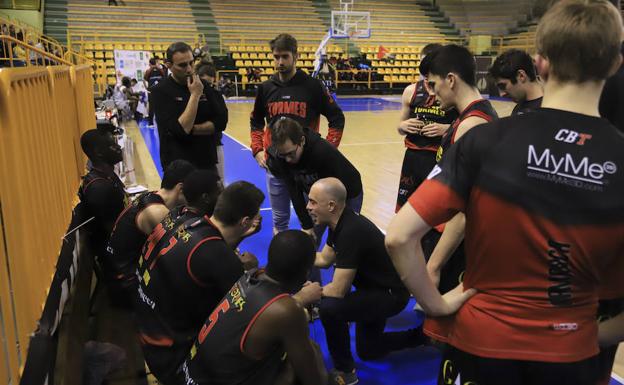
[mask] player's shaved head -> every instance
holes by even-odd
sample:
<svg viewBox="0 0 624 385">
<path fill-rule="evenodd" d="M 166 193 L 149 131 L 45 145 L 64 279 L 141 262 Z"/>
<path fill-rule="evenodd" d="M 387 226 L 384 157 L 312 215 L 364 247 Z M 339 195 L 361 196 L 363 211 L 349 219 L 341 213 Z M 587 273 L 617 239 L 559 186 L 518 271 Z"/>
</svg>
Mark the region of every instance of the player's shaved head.
<svg viewBox="0 0 624 385">
<path fill-rule="evenodd" d="M 347 192 L 345 187 L 343 183 L 338 179 L 334 177 L 330 177 L 328 178 L 324 178 L 319 180 L 315 183 L 323 194 L 327 200 L 331 200 L 335 201 L 338 205 L 345 205 L 347 196 Z"/>
</svg>

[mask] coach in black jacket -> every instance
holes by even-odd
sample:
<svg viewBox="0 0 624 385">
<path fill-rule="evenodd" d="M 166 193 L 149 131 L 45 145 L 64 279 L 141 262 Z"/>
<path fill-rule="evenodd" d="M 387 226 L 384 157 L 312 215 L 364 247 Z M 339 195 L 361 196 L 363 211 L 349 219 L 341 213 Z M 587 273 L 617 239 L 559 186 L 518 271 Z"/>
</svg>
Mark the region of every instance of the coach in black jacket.
<svg viewBox="0 0 624 385">
<path fill-rule="evenodd" d="M 198 168 L 209 169 L 216 169 L 217 158 L 216 145 L 216 133 L 225 129 L 228 119 L 228 112 L 222 97 L 219 93 L 207 84 L 202 83 L 197 75 L 192 75 L 193 56 L 191 47 L 184 42 L 173 43 L 168 49 L 166 63 L 171 72 L 171 76 L 160 82 L 151 91 L 159 134 L 161 163 L 164 170 L 173 161 L 177 159 L 187 160 Z"/>
<path fill-rule="evenodd" d="M 312 185 L 321 178 L 334 177 L 338 179 L 345 185 L 347 192 L 347 206 L 359 213 L 362 205 L 363 193 L 360 173 L 341 152 L 315 132 L 305 129 L 296 121 L 287 117 L 280 117 L 271 128 L 271 136 L 272 144 L 269 148 L 268 167 L 273 174 L 286 182 L 291 199 L 303 230 L 314 237 L 320 238 L 324 229 L 318 229 L 314 234 L 314 224 L 306 209 L 306 199 Z"/>
</svg>

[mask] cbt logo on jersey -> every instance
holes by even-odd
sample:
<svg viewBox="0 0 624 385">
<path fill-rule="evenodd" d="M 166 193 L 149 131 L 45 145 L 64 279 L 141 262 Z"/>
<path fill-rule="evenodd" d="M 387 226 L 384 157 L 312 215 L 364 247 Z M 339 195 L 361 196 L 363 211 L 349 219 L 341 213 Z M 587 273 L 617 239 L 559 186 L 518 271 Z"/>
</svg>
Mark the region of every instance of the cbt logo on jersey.
<svg viewBox="0 0 624 385">
<path fill-rule="evenodd" d="M 586 142 L 592 138 L 592 135 L 584 133 L 580 133 L 572 130 L 564 129 L 560 129 L 555 136 L 555 140 L 562 142 L 569 143 L 574 143 L 578 145 L 583 146 Z"/>
<path fill-rule="evenodd" d="M 551 149 L 547 148 L 540 152 L 534 145 L 529 145 L 528 149 L 527 170 L 527 175 L 530 177 L 590 190 L 602 190 L 604 185 L 609 183 L 605 176 L 617 173 L 617 166 L 613 161 L 595 162 L 590 161 L 589 156 L 584 156 L 579 159 L 582 154 L 575 154 L 567 153 L 559 155 L 554 153 Z"/>
</svg>

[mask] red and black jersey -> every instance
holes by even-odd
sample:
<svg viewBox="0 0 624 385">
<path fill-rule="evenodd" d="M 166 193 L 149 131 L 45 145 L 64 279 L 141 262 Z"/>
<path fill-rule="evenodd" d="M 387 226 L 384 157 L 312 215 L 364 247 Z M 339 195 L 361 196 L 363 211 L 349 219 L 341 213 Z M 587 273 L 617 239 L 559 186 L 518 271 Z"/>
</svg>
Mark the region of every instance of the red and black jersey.
<svg viewBox="0 0 624 385">
<path fill-rule="evenodd" d="M 254 156 L 259 152 L 267 149 L 270 144 L 270 135 L 269 130 L 265 131 L 265 127 L 271 127 L 276 120 L 283 116 L 291 118 L 298 122 L 305 128 L 318 132 L 321 114 L 327 118 L 329 127 L 326 140 L 335 146 L 339 146 L 345 122 L 344 114 L 325 86 L 317 79 L 313 78 L 298 69 L 293 78 L 286 82 L 281 82 L 278 76 L 274 75 L 268 80 L 259 85 L 253 110 L 250 117 L 251 135 L 251 149 Z"/>
<path fill-rule="evenodd" d="M 259 359 L 248 356 L 245 350 L 246 339 L 256 320 L 272 303 L 289 295 L 275 283 L 261 279 L 256 269 L 245 274 L 237 281 L 210 315 L 201 329 L 188 357 L 177 373 L 180 382 L 189 385 L 273 385 L 281 368 L 284 351 L 283 346 L 278 346 L 266 357 Z"/>
<path fill-rule="evenodd" d="M 447 221 L 458 211 L 465 211 L 467 220 L 465 235 L 466 263 L 464 286 L 479 290 L 455 315 L 448 343 L 466 352 L 483 357 L 552 362 L 576 362 L 598 354 L 596 313 L 599 291 L 608 292 L 614 297 L 624 297 L 624 200 L 624 136 L 604 119 L 553 109 L 541 109 L 531 113 L 503 119 L 474 128 L 452 147 L 409 201 L 422 218 L 431 225 Z"/>
<path fill-rule="evenodd" d="M 174 369 L 180 364 L 191 345 L 204 320 L 231 286 L 243 273 L 243 266 L 235 253 L 225 242 L 220 232 L 211 222 L 208 217 L 195 217 L 187 211 L 173 222 L 169 216 L 159 224 L 148 238 L 144 246 L 137 271 L 139 286 L 138 292 L 137 321 L 142 344 L 158 347 L 167 347 L 167 354 L 171 355 L 171 360 L 163 360 Z"/>
<path fill-rule="evenodd" d="M 415 118 L 425 122 L 425 125 L 433 123 L 449 124 L 457 118 L 457 113 L 455 109 L 448 111 L 440 109 L 439 103 L 436 99 L 435 95 L 430 95 L 427 91 L 422 80 L 417 82 L 409 105 L 410 111 L 409 118 Z M 407 134 L 405 138 L 405 144 L 406 148 L 420 150 L 426 150 L 436 152 L 441 142 L 441 137 L 429 137 L 418 134 Z"/>
<path fill-rule="evenodd" d="M 87 226 L 91 233 L 90 237 L 91 245 L 95 254 L 99 256 L 104 256 L 107 242 L 116 218 L 123 210 L 125 206 L 129 203 L 129 199 L 124 187 L 123 183 L 113 171 L 108 171 L 93 167 L 82 179 L 82 182 L 79 188 L 78 193 L 80 200 L 84 205 L 87 218 L 93 217 L 94 218 Z"/>
<path fill-rule="evenodd" d="M 470 117 L 479 117 L 489 122 L 498 118 L 498 115 L 489 101 L 484 99 L 479 99 L 474 101 L 466 107 L 452 123 L 447 132 L 442 139 L 436 155 L 436 161 L 439 162 L 442 158 L 444 151 L 447 151 L 455 142 L 455 135 L 460 124 L 466 119 Z"/>
<path fill-rule="evenodd" d="M 107 278 L 125 285 L 130 282 L 136 280 L 135 270 L 143 246 L 148 236 L 140 230 L 137 223 L 137 219 L 140 213 L 146 208 L 152 205 L 165 205 L 164 201 L 161 196 L 154 192 L 147 192 L 137 197 L 131 204 L 126 207 L 118 217 L 115 223 L 108 243 L 106 255 L 102 262 L 104 273 Z"/>
</svg>

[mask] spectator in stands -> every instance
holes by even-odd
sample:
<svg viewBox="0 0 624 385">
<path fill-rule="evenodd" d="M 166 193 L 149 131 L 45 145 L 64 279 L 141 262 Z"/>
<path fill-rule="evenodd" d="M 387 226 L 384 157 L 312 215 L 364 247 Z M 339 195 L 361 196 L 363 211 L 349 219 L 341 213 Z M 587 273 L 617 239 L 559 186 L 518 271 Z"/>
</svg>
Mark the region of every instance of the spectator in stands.
<svg viewBox="0 0 624 385">
<path fill-rule="evenodd" d="M 152 100 L 151 93 L 152 88 L 156 86 L 159 82 L 166 78 L 166 68 L 162 64 L 158 63 L 158 57 L 156 56 L 149 59 L 149 66 L 144 75 L 144 80 L 148 83 L 147 87 L 148 93 L 148 125 L 153 127 L 154 121 L 154 115 L 153 104 Z"/>
<path fill-rule="evenodd" d="M 196 65 L 195 71 L 202 81 L 205 81 L 209 86 L 211 88 L 216 90 L 215 86 L 216 74 L 215 70 L 214 65 L 210 64 L 205 64 L 201 62 Z M 225 181 L 224 168 L 224 158 L 222 138 L 223 134 L 222 131 L 215 132 L 216 137 L 217 159 L 217 171 L 219 176 L 223 182 Z M 228 110 L 222 97 L 222 109 Z"/>
<path fill-rule="evenodd" d="M 6 66 L 8 63 L 9 51 L 10 43 L 3 40 L 0 40 L 0 67 Z M 0 35 L 3 35 L 8 36 L 9 34 L 9 30 L 7 25 L 5 24 L 1 24 L 0 27 Z"/>
<path fill-rule="evenodd" d="M 538 108 L 541 106 L 543 94 L 543 87 L 537 77 L 535 66 L 533 60 L 529 54 L 523 51 L 515 49 L 511 49 L 498 56 L 492 65 L 489 70 L 489 74 L 495 81 L 498 89 L 503 97 L 509 97 L 517 104 L 513 110 L 512 115 L 522 114 Z"/>
<path fill-rule="evenodd" d="M 165 167 L 175 159 L 184 159 L 189 161 L 199 168 L 215 169 L 218 160 L 216 146 L 217 140 L 216 133 L 225 129 L 228 119 L 228 113 L 221 95 L 211 87 L 204 84 L 197 74 L 193 74 L 193 58 L 191 46 L 183 42 L 177 42 L 172 44 L 167 50 L 166 66 L 171 70 L 171 76 L 161 81 L 151 90 L 153 105 L 159 132 L 161 165 Z"/>
<path fill-rule="evenodd" d="M 235 96 L 236 94 L 236 88 L 231 78 L 226 76 L 222 76 L 219 81 L 219 89 L 224 96 L 227 97 Z"/>
<path fill-rule="evenodd" d="M 87 218 L 94 218 L 87 228 L 91 231 L 90 241 L 93 253 L 102 258 L 105 254 L 105 247 L 116 219 L 128 201 L 123 182 L 119 178 L 114 171 L 114 166 L 123 160 L 121 148 L 110 132 L 102 129 L 93 129 L 84 133 L 81 137 L 80 142 L 83 151 L 90 161 L 92 166 L 90 170 L 82 179 L 82 183 L 79 189 L 78 195 L 84 207 Z"/>
<path fill-rule="evenodd" d="M 26 66 L 27 55 L 25 50 L 21 45 L 17 43 L 13 43 L 12 51 L 13 53 L 13 66 L 16 67 L 22 67 Z"/>
</svg>

